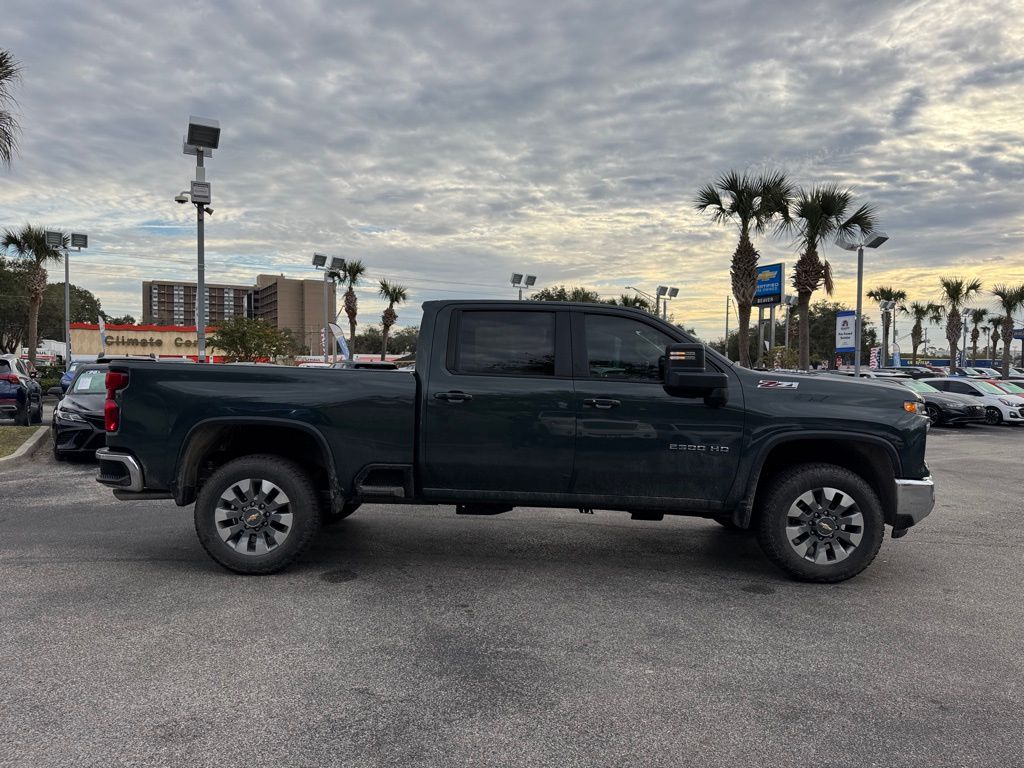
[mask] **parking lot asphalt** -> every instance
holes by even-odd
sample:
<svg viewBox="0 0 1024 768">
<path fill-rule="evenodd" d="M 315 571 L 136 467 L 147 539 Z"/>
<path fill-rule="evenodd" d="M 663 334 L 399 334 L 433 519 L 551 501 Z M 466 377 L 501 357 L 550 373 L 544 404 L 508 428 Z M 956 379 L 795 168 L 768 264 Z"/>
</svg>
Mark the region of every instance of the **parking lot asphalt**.
<svg viewBox="0 0 1024 768">
<path fill-rule="evenodd" d="M 458 517 L 448 507 L 365 507 L 323 536 L 301 563 L 280 575 L 248 578 L 222 571 L 201 551 L 190 512 L 165 501 L 120 503 L 92 479 L 96 468 L 88 463 L 57 464 L 43 451 L 32 463 L 0 473 L 0 766 L 782 766 L 1011 766 L 1024 764 L 1024 550 L 1020 535 L 1024 428 L 934 429 L 927 456 L 938 483 L 937 508 L 921 526 L 899 541 L 887 539 L 875 563 L 855 580 L 832 586 L 791 582 L 767 562 L 751 537 L 700 519 L 633 522 L 623 513 L 525 509 L 494 517 Z"/>
</svg>

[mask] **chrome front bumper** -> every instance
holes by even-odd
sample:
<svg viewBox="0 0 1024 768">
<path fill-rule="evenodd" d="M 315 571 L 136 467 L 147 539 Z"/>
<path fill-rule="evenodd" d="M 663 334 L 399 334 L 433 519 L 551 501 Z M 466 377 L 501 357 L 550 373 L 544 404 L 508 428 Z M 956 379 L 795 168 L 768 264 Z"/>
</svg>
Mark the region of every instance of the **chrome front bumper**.
<svg viewBox="0 0 1024 768">
<path fill-rule="evenodd" d="M 97 482 L 118 490 L 136 493 L 143 491 L 144 487 L 143 475 L 141 466 L 132 455 L 112 452 L 109 448 L 101 448 L 96 451 L 96 457 L 99 463 Z"/>
<path fill-rule="evenodd" d="M 898 523 L 895 529 L 904 531 L 924 519 L 934 509 L 934 483 L 930 475 L 922 480 L 900 479 L 895 479 L 896 487 L 897 503 L 896 516 Z"/>
</svg>

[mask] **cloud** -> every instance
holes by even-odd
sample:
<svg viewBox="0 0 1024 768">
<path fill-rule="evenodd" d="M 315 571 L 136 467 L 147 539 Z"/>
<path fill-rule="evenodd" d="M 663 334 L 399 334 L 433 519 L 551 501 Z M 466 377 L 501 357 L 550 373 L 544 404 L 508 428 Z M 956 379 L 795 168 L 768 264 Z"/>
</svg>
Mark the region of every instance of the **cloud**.
<svg viewBox="0 0 1024 768">
<path fill-rule="evenodd" d="M 140 313 L 142 279 L 194 277 L 194 213 L 172 202 L 193 171 L 179 147 L 188 114 L 212 115 L 223 125 L 222 145 L 208 165 L 216 213 L 207 226 L 207 276 L 213 282 L 246 282 L 262 271 L 314 278 L 308 260 L 314 249 L 365 260 L 373 279 L 359 294 L 365 323 L 384 308 L 374 295 L 375 279 L 388 276 L 410 286 L 410 303 L 399 309 L 401 323 L 417 322 L 420 302 L 434 298 L 512 297 L 506 278 L 515 270 L 538 274 L 540 285 L 572 282 L 616 296 L 627 286 L 679 285 L 674 315 L 710 339 L 720 335 L 735 231 L 708 223 L 691 208 L 695 189 L 727 169 L 786 168 L 800 184 L 838 180 L 877 205 L 891 241 L 870 259 L 867 283 L 895 282 L 933 299 L 940 273 L 975 273 L 989 283 L 1024 278 L 1024 144 L 1017 106 L 1024 96 L 1019 57 L 1024 15 L 954 2 L 763 3 L 728 0 L 709 6 L 646 0 L 627 3 L 366 2 L 344 4 L 299 0 L 284 5 L 231 2 L 145 3 L 8 0 L 4 42 L 25 65 L 19 97 L 23 150 L 0 187 L 0 225 L 34 223 L 87 230 L 92 248 L 75 261 L 75 280 L 98 293 L 108 311 Z M 853 301 L 852 268 L 847 253 L 832 248 L 840 300 Z M 757 244 L 765 261 L 796 262 L 788 241 L 762 237 Z"/>
</svg>

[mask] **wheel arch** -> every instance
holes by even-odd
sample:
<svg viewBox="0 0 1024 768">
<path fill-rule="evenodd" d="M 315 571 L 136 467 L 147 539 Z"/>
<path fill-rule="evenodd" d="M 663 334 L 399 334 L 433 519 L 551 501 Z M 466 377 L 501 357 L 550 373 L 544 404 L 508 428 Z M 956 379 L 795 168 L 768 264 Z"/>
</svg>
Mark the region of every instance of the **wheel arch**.
<svg viewBox="0 0 1024 768">
<path fill-rule="evenodd" d="M 227 462 L 247 455 L 264 454 L 276 455 L 298 462 L 308 469 L 316 487 L 323 493 L 329 493 L 332 508 L 340 509 L 344 502 L 344 492 L 338 480 L 333 451 L 323 434 L 312 425 L 287 419 L 268 417 L 214 417 L 195 424 L 186 435 L 178 454 L 171 491 L 177 504 L 183 506 L 195 501 L 204 482 L 215 470 Z"/>
<path fill-rule="evenodd" d="M 750 527 L 761 495 L 773 477 L 785 469 L 804 463 L 828 463 L 843 467 L 861 476 L 874 490 L 881 504 L 885 522 L 891 525 L 895 523 L 897 503 L 894 479 L 900 476 L 901 463 L 895 448 L 883 439 L 869 435 L 821 433 L 777 437 L 763 447 L 753 465 L 742 502 L 735 511 L 733 519 L 738 526 L 745 528 Z"/>
</svg>

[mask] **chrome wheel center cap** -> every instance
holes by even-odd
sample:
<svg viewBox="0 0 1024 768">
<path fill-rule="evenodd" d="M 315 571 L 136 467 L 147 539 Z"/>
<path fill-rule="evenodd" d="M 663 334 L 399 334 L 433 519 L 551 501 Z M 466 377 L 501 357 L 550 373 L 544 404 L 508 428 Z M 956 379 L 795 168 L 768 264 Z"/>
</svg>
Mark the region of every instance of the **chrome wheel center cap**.
<svg viewBox="0 0 1024 768">
<path fill-rule="evenodd" d="M 819 519 L 815 523 L 816 532 L 821 536 L 826 537 L 833 535 L 835 532 L 837 527 L 833 519 L 824 517 Z"/>
<path fill-rule="evenodd" d="M 249 527 L 256 527 L 262 522 L 263 516 L 259 513 L 255 511 L 251 511 L 245 515 L 244 520 L 245 525 Z"/>
</svg>

